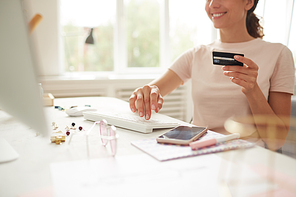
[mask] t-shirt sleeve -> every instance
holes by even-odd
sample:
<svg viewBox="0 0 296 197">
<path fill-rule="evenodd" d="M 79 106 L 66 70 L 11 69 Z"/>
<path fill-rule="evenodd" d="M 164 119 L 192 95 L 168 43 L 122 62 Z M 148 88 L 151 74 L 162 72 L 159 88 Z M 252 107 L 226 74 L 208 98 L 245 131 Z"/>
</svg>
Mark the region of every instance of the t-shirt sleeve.
<svg viewBox="0 0 296 197">
<path fill-rule="evenodd" d="M 194 55 L 194 48 L 186 51 L 177 58 L 172 64 L 169 69 L 176 73 L 181 79 L 183 82 L 184 83 L 190 79 L 191 77 L 192 64 Z"/>
<path fill-rule="evenodd" d="M 295 67 L 292 54 L 288 47 L 284 46 L 282 49 L 276 64 L 275 69 L 272 76 L 271 77 L 271 81 L 270 91 L 277 92 L 283 92 L 287 93 L 294 94 L 294 90 L 295 72 Z"/>
</svg>

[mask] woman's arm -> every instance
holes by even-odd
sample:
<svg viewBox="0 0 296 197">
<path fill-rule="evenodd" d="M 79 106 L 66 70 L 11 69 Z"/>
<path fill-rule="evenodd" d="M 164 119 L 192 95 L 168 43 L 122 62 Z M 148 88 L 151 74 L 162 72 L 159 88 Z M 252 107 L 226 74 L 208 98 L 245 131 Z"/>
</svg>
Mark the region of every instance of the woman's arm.
<svg viewBox="0 0 296 197">
<path fill-rule="evenodd" d="M 247 58 L 239 56 L 235 56 L 235 59 L 245 64 L 243 67 L 235 66 L 224 66 L 223 69 L 226 76 L 230 77 L 231 81 L 236 84 L 241 86 L 242 92 L 246 95 L 258 132 L 260 137 L 266 144 L 268 148 L 272 150 L 276 150 L 280 148 L 284 143 L 289 130 L 289 124 L 291 105 L 291 94 L 278 92 L 269 92 L 269 96 L 268 100 L 266 99 L 257 83 L 258 70 L 258 66 L 251 60 Z"/>
<path fill-rule="evenodd" d="M 290 122 L 291 104 L 291 94 L 279 92 L 270 92 L 269 95 L 268 102 L 265 98 L 262 92 L 258 86 L 252 95 L 248 95 L 247 97 L 254 119 L 255 124 L 256 124 L 259 135 L 266 144 L 268 148 L 272 150 L 276 150 L 282 147 L 288 134 Z"/>
<path fill-rule="evenodd" d="M 153 81 L 147 85 L 144 86 L 136 89 L 132 94 L 129 100 L 130 108 L 133 112 L 136 112 L 137 108 L 140 117 L 144 117 L 144 115 L 146 120 L 150 119 L 151 115 L 151 110 L 155 110 L 155 112 L 158 112 L 162 107 L 163 101 L 163 97 L 171 92 L 182 84 L 183 84 L 183 82 L 180 78 L 174 71 L 170 70 L 167 71 L 167 72 L 163 74 L 160 78 Z"/>
</svg>

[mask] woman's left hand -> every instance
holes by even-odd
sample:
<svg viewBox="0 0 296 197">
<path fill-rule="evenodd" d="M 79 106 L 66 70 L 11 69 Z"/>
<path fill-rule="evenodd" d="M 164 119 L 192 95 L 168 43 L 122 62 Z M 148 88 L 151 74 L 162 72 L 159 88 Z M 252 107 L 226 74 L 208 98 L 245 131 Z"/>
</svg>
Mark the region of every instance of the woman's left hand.
<svg viewBox="0 0 296 197">
<path fill-rule="evenodd" d="M 243 94 L 247 94 L 253 91 L 256 86 L 258 86 L 257 81 L 258 71 L 259 67 L 252 60 L 245 57 L 237 55 L 233 57 L 238 61 L 243 63 L 243 66 L 223 66 L 222 69 L 224 71 L 224 75 L 230 77 L 231 81 L 236 84 L 240 86 L 241 86 Z"/>
</svg>

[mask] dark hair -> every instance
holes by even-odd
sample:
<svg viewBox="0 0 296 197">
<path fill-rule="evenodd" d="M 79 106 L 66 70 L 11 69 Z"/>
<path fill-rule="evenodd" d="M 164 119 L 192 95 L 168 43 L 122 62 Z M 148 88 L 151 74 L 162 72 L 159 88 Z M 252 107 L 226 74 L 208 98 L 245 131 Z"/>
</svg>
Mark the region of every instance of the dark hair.
<svg viewBox="0 0 296 197">
<path fill-rule="evenodd" d="M 247 12 L 246 22 L 247 30 L 250 35 L 255 38 L 260 38 L 262 39 L 264 35 L 263 32 L 263 27 L 260 25 L 259 20 L 255 14 L 254 15 L 254 10 L 255 10 L 259 0 L 254 0 L 254 4 L 252 8 Z"/>
</svg>

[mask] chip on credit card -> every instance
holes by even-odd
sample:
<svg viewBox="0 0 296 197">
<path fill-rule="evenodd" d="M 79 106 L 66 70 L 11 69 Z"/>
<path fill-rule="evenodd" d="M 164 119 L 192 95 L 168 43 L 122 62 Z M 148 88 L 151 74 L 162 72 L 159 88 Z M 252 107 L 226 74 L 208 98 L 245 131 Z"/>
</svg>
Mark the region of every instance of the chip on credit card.
<svg viewBox="0 0 296 197">
<path fill-rule="evenodd" d="M 216 65 L 228 65 L 239 66 L 243 66 L 243 63 L 236 60 L 234 58 L 235 55 L 244 56 L 244 54 L 232 53 L 224 52 L 220 52 L 214 51 L 212 52 L 213 56 L 213 64 Z"/>
</svg>

